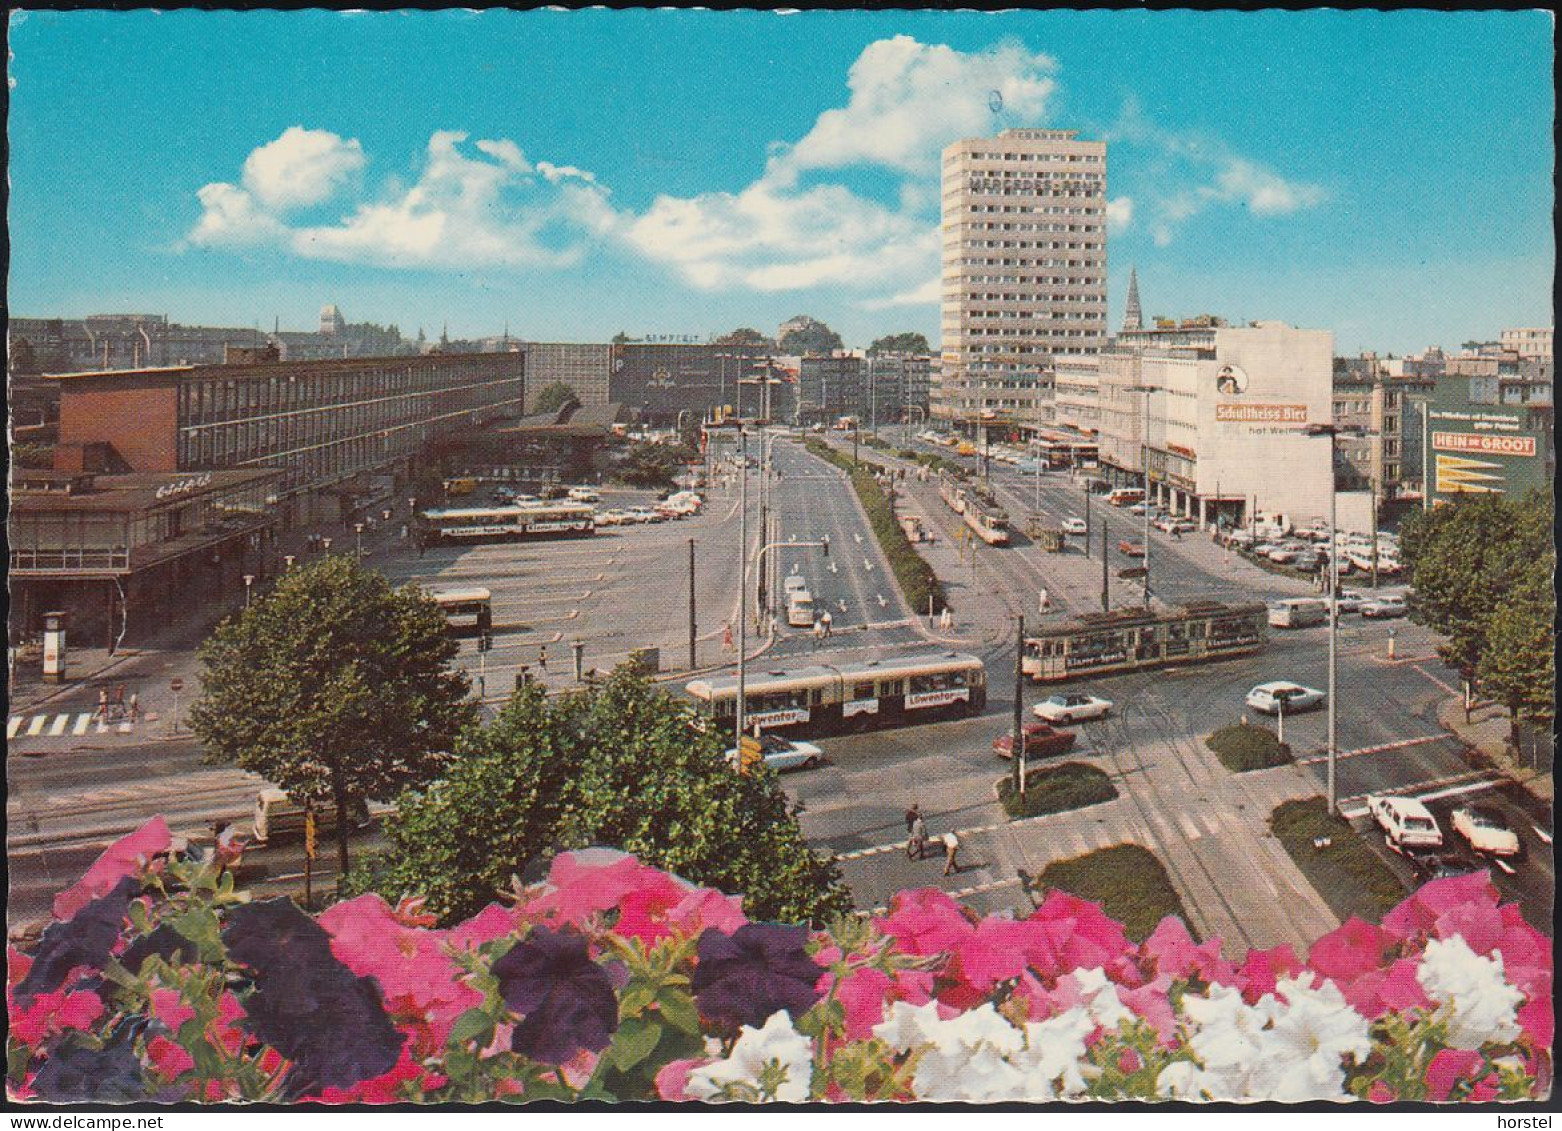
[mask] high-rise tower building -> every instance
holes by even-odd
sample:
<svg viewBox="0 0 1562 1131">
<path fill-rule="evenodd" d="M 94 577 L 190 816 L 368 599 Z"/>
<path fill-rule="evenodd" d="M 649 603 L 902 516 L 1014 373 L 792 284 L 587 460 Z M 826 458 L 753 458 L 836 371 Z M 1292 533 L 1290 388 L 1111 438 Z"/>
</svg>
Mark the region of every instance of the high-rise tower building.
<svg viewBox="0 0 1562 1131">
<path fill-rule="evenodd" d="M 996 137 L 961 140 L 944 149 L 942 169 L 942 363 L 939 383 L 931 392 L 933 416 L 956 422 L 1006 424 L 1022 432 L 1043 422 L 1043 406 L 1053 358 L 1097 353 L 1106 333 L 1106 142 L 1077 140 L 1077 130 L 1007 129 Z"/>
</svg>

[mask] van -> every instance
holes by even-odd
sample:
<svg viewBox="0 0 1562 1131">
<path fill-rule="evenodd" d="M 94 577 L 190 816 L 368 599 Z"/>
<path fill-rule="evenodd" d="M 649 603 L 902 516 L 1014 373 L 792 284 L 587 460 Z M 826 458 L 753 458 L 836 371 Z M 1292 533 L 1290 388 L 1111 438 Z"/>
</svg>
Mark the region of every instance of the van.
<svg viewBox="0 0 1562 1131">
<path fill-rule="evenodd" d="M 789 599 L 787 617 L 788 625 L 794 627 L 812 627 L 815 622 L 815 609 L 813 599 L 810 593 L 805 589 L 791 593 Z"/>
<path fill-rule="evenodd" d="M 303 837 L 305 829 L 305 810 L 279 788 L 271 787 L 261 791 L 256 798 L 253 822 L 253 841 L 259 845 L 291 837 Z M 336 806 L 330 805 L 316 813 L 316 831 L 319 836 L 334 834 Z M 370 815 L 366 803 L 358 802 L 351 816 L 353 827 L 360 830 L 370 823 Z"/>
<path fill-rule="evenodd" d="M 1323 600 L 1310 598 L 1294 598 L 1273 602 L 1268 605 L 1267 616 L 1269 626 L 1277 628 L 1301 628 L 1326 623 L 1329 609 Z"/>
<path fill-rule="evenodd" d="M 801 593 L 805 594 L 808 592 L 805 578 L 797 574 L 793 574 L 785 577 L 783 584 L 784 591 L 789 598 L 794 594 Z"/>
<path fill-rule="evenodd" d="M 1107 496 L 1106 501 L 1114 507 L 1122 507 L 1143 502 L 1145 497 L 1143 490 L 1136 488 L 1119 488 L 1111 491 Z"/>
</svg>

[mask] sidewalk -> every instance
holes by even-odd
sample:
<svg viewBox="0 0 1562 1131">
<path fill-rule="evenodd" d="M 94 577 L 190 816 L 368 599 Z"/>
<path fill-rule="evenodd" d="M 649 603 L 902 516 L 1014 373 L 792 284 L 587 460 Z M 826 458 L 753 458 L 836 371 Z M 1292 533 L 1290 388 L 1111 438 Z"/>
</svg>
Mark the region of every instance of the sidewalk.
<svg viewBox="0 0 1562 1131">
<path fill-rule="evenodd" d="M 1499 705 L 1483 701 L 1477 703 L 1471 711 L 1470 722 L 1466 722 L 1462 699 L 1456 696 L 1443 700 L 1438 709 L 1438 722 L 1468 745 L 1479 751 L 1497 770 L 1514 781 L 1538 800 L 1550 805 L 1554 798 L 1553 772 L 1548 768 L 1535 768 L 1522 764 L 1515 756 L 1509 744 L 1510 722 L 1507 711 Z"/>
</svg>

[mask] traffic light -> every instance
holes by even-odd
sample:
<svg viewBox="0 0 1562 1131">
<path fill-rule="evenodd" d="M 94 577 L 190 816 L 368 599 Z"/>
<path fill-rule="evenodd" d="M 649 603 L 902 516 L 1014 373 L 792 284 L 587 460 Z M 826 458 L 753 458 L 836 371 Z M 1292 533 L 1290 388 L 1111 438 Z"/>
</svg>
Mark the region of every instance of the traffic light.
<svg viewBox="0 0 1562 1131">
<path fill-rule="evenodd" d="M 742 735 L 739 740 L 739 773 L 746 773 L 762 759 L 762 747 L 759 739 L 749 735 Z"/>
<path fill-rule="evenodd" d="M 484 631 L 479 634 L 477 643 L 479 653 L 485 653 L 491 650 L 493 638 L 491 632 Z"/>
</svg>

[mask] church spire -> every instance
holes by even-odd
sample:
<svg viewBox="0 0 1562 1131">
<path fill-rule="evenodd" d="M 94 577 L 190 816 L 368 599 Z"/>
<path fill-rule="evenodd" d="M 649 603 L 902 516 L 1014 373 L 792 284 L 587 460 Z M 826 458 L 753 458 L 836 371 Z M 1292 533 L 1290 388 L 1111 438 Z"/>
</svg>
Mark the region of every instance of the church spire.
<svg viewBox="0 0 1562 1131">
<path fill-rule="evenodd" d="M 1122 331 L 1135 331 L 1143 329 L 1142 313 L 1138 288 L 1136 267 L 1131 269 L 1130 280 L 1124 320 L 1122 327 Z"/>
</svg>

